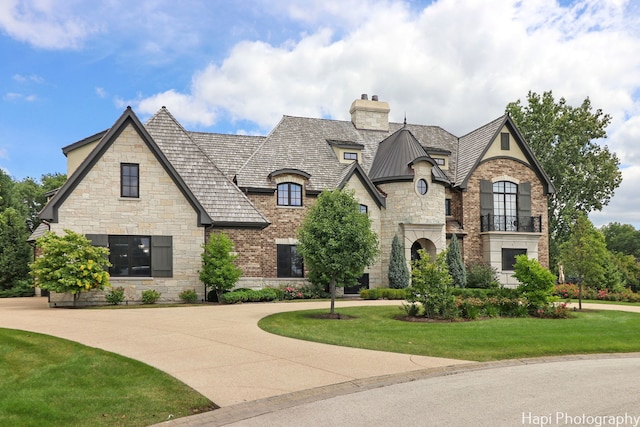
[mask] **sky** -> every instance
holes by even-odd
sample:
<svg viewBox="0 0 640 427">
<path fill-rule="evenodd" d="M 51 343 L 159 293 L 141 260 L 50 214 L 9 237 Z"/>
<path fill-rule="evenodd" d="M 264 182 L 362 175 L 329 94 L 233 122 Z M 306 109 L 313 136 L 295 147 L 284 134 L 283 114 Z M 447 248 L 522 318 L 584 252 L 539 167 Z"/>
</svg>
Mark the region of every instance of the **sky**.
<svg viewBox="0 0 640 427">
<path fill-rule="evenodd" d="M 620 158 L 623 181 L 608 206 L 589 216 L 596 226 L 618 222 L 640 228 L 640 192 L 634 187 L 640 183 L 640 0 L 406 0 L 402 1 L 346 0 L 136 0 L 0 0 L 0 168 L 17 180 L 66 171 L 66 160 L 60 148 L 111 127 L 128 105 L 144 121 L 164 105 L 187 130 L 265 136 L 284 115 L 348 120 L 350 103 L 365 92 L 389 103 L 391 121 L 437 125 L 460 137 L 502 115 L 508 102 L 526 101 L 527 93 L 551 91 L 577 108 L 588 96 L 593 107 L 613 116 L 605 139 L 597 142 L 607 146 Z"/>
</svg>

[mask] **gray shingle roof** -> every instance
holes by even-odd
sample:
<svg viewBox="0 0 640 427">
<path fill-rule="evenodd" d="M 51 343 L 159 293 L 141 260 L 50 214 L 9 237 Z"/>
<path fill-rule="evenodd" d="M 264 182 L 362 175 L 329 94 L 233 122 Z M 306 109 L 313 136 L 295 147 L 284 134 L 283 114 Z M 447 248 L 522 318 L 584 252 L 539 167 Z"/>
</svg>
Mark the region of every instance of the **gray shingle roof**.
<svg viewBox="0 0 640 427">
<path fill-rule="evenodd" d="M 154 140 L 211 217 L 215 225 L 257 226 L 262 227 L 268 225 L 268 221 L 251 203 L 248 199 L 218 168 L 212 160 L 199 146 L 166 109 L 162 108 L 146 123 L 145 127 Z"/>
<path fill-rule="evenodd" d="M 188 131 L 188 133 L 194 141 L 220 169 L 227 177 L 232 177 L 236 175 L 237 171 L 267 137 L 261 136 L 235 135 L 199 132 L 192 132 Z"/>
<path fill-rule="evenodd" d="M 487 149 L 491 140 L 495 137 L 497 133 L 503 126 L 506 120 L 506 116 L 502 116 L 489 123 L 467 134 L 459 139 L 459 148 L 455 184 L 464 187 L 472 171 L 474 170 L 482 155 Z"/>
<path fill-rule="evenodd" d="M 237 174 L 238 184 L 241 188 L 276 188 L 274 184 L 267 179 L 268 175 L 275 170 L 291 168 L 299 169 L 311 175 L 306 189 L 313 191 L 321 191 L 328 188 L 335 188 L 336 179 L 344 170 L 344 164 L 340 163 L 330 145 L 362 147 L 362 170 L 369 173 L 380 142 L 404 126 L 399 123 L 389 123 L 389 132 L 356 129 L 351 121 L 344 121 L 284 116 L 280 122 Z M 451 152 L 454 159 L 457 152 L 457 138 L 439 127 L 407 124 L 406 127 L 426 149 L 433 147 Z M 455 170 L 455 163 L 449 167 L 449 173 Z"/>
</svg>

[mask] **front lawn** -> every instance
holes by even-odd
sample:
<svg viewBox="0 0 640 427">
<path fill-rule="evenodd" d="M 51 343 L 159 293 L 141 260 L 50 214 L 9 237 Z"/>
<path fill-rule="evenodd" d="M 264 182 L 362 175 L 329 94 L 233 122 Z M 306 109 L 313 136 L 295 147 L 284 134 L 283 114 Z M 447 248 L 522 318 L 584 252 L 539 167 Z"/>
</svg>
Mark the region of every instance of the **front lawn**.
<svg viewBox="0 0 640 427">
<path fill-rule="evenodd" d="M 69 341 L 41 334 L 0 328 L 0 425 L 23 426 L 114 426 L 144 426 L 216 408 L 211 401 L 171 376 L 140 362 L 111 353 Z"/>
<path fill-rule="evenodd" d="M 345 346 L 419 355 L 481 361 L 570 354 L 632 352 L 640 351 L 640 314 L 615 311 L 586 311 L 573 313 L 570 319 L 500 318 L 475 321 L 444 323 L 407 322 L 394 319 L 403 312 L 397 306 L 339 308 L 338 313 L 355 317 L 347 320 L 330 320 L 314 318 L 310 315 L 326 312 L 326 310 L 311 310 L 274 314 L 261 320 L 258 325 L 268 332 L 293 338 Z"/>
</svg>

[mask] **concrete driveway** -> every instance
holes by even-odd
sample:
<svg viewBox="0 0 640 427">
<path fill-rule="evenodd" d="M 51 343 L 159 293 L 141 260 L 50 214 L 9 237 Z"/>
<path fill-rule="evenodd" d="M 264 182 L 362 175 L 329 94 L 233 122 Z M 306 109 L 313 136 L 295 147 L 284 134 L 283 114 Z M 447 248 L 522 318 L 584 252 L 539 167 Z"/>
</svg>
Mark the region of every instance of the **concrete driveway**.
<svg viewBox="0 0 640 427">
<path fill-rule="evenodd" d="M 270 314 L 279 312 L 330 307 L 328 302 L 310 302 L 196 306 L 105 310 L 87 309 L 60 309 L 48 308 L 46 297 L 0 299 L 0 327 L 32 331 L 68 339 L 90 346 L 117 353 L 146 363 L 172 375 L 190 386 L 222 407 L 303 390 L 372 377 L 467 363 L 459 360 L 409 355 L 334 346 L 285 338 L 264 332 L 257 325 L 258 320 Z M 351 305 L 399 305 L 393 301 L 354 301 L 336 303 L 337 308 Z"/>
<path fill-rule="evenodd" d="M 265 333 L 257 327 L 258 320 L 271 313 L 315 308 L 327 308 L 328 302 L 253 304 L 223 306 L 165 307 L 156 309 L 94 310 L 49 309 L 44 298 L 0 299 L 0 327 L 34 331 L 68 339 L 137 359 L 171 374 L 223 407 L 215 411 L 162 423 L 174 426 L 257 426 L 269 425 L 288 426 L 377 425 L 491 426 L 532 425 L 594 425 L 606 415 L 613 416 L 614 424 L 640 426 L 640 408 L 637 394 L 640 377 L 640 354 L 573 356 L 483 363 L 346 348 L 295 340 Z M 366 305 L 399 305 L 393 301 L 354 301 L 338 302 L 337 306 Z M 640 307 L 596 305 L 597 309 L 617 309 L 640 312 Z M 585 303 L 583 308 L 595 308 Z"/>
</svg>

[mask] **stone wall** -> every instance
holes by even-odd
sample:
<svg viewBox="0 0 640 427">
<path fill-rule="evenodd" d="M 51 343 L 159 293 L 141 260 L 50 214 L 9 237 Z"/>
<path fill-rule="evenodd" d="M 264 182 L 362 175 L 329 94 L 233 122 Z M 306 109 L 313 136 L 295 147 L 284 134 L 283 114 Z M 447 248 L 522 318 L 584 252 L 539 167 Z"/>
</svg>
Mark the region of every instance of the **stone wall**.
<svg viewBox="0 0 640 427">
<path fill-rule="evenodd" d="M 480 225 L 480 180 L 491 180 L 496 178 L 513 180 L 517 182 L 531 182 L 531 199 L 532 216 L 542 215 L 542 229 L 543 233 L 538 235 L 537 240 L 538 247 L 537 256 L 539 261 L 543 266 L 548 267 L 549 260 L 548 251 L 548 233 L 547 200 L 542 183 L 534 171 L 527 165 L 517 160 L 506 158 L 494 158 L 480 164 L 472 174 L 468 182 L 467 191 L 463 193 L 463 201 L 462 205 L 464 230 L 468 233 L 463 242 L 464 263 L 485 261 L 482 246 L 482 239 Z"/>
<path fill-rule="evenodd" d="M 130 301 L 140 301 L 142 290 L 154 289 L 162 294 L 160 301 L 179 301 L 179 293 L 186 289 L 195 289 L 200 299 L 204 298 L 204 288 L 198 277 L 201 261 L 200 257 L 205 236 L 204 228 L 198 227 L 196 212 L 135 130 L 128 125 L 58 209 L 59 222 L 51 224 L 51 230 L 61 235 L 66 228 L 82 234 L 173 236 L 173 278 L 110 278 L 114 287 L 123 286 Z M 120 198 L 120 163 L 138 163 L 140 172 L 140 198 Z M 92 292 L 82 295 L 80 303 L 104 302 L 104 292 Z M 52 304 L 69 305 L 71 295 L 52 294 L 51 299 Z"/>
</svg>

